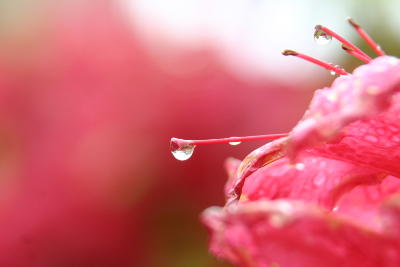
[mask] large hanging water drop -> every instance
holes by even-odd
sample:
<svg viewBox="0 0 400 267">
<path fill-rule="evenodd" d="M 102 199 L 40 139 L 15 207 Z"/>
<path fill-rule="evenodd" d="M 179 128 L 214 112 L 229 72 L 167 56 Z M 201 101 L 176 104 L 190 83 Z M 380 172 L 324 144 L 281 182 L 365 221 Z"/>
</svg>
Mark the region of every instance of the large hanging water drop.
<svg viewBox="0 0 400 267">
<path fill-rule="evenodd" d="M 325 45 L 331 42 L 332 38 L 332 36 L 328 34 L 324 31 L 320 29 L 316 29 L 314 33 L 314 38 L 315 42 L 319 45 Z"/>
<path fill-rule="evenodd" d="M 183 161 L 187 160 L 192 156 L 194 151 L 195 145 L 192 144 L 186 141 L 174 138 L 172 138 L 170 143 L 170 147 L 172 155 L 178 160 Z"/>
</svg>

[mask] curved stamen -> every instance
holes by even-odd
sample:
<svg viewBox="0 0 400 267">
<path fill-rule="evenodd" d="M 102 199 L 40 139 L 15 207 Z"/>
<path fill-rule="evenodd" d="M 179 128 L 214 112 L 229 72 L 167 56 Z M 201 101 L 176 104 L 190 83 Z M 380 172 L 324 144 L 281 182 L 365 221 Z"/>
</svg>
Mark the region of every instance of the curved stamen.
<svg viewBox="0 0 400 267">
<path fill-rule="evenodd" d="M 333 71 L 338 74 L 341 75 L 347 75 L 350 74 L 343 69 L 339 67 L 333 66 L 332 64 L 324 62 L 304 54 L 302 54 L 292 50 L 284 50 L 282 53 L 283 55 L 288 56 L 294 56 L 298 57 L 315 64 L 331 71 Z"/>
<path fill-rule="evenodd" d="M 344 50 L 351 55 L 365 62 L 365 63 L 369 63 L 370 59 L 363 56 L 364 55 L 359 54 L 350 48 L 343 44 L 342 45 L 342 49 Z"/>
<path fill-rule="evenodd" d="M 279 134 L 259 135 L 253 136 L 239 137 L 235 137 L 223 138 L 215 139 L 193 140 L 188 140 L 176 138 L 171 138 L 171 142 L 182 143 L 193 145 L 213 144 L 230 143 L 239 143 L 245 141 L 266 140 L 272 141 L 283 137 L 287 137 L 289 133 L 282 133 L 284 134 Z"/>
<path fill-rule="evenodd" d="M 333 37 L 339 41 L 343 44 L 350 48 L 358 54 L 362 55 L 363 57 L 368 59 L 367 63 L 369 63 L 372 59 L 366 54 L 361 50 L 350 42 L 345 39 L 328 28 L 321 25 L 318 25 L 314 27 L 317 30 L 321 30 L 325 32 Z"/>
<path fill-rule="evenodd" d="M 352 18 L 347 18 L 347 20 L 354 28 L 360 36 L 363 40 L 364 39 L 367 44 L 374 50 L 376 54 L 380 56 L 384 56 L 385 54 L 384 52 L 378 44 L 362 29 L 360 25 L 355 22 Z"/>
</svg>

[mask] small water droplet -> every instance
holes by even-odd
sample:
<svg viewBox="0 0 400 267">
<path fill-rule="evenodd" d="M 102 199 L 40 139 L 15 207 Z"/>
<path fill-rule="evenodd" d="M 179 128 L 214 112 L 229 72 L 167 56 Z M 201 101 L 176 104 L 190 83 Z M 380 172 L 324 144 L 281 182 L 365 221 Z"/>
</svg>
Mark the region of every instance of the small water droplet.
<svg viewBox="0 0 400 267">
<path fill-rule="evenodd" d="M 241 141 L 233 141 L 228 143 L 233 146 L 234 146 L 238 145 L 242 143 Z"/>
<path fill-rule="evenodd" d="M 295 166 L 296 169 L 300 171 L 304 170 L 305 166 L 303 163 L 297 163 Z"/>
<path fill-rule="evenodd" d="M 333 213 L 334 212 L 337 212 L 339 208 L 340 207 L 336 206 L 332 208 Z"/>
<path fill-rule="evenodd" d="M 335 65 L 331 63 L 329 64 L 333 66 L 337 69 L 344 70 L 340 65 Z M 330 74 L 333 75 L 333 76 L 339 74 L 334 71 L 330 71 Z"/>
<path fill-rule="evenodd" d="M 171 140 L 170 146 L 172 155 L 178 160 L 183 161 L 188 160 L 193 154 L 195 146 L 187 141 L 179 139 L 173 138 Z"/>
<path fill-rule="evenodd" d="M 324 31 L 320 29 L 316 29 L 314 33 L 314 38 L 315 42 L 319 45 L 324 45 L 328 44 L 332 40 L 332 36 L 328 34 Z"/>
</svg>

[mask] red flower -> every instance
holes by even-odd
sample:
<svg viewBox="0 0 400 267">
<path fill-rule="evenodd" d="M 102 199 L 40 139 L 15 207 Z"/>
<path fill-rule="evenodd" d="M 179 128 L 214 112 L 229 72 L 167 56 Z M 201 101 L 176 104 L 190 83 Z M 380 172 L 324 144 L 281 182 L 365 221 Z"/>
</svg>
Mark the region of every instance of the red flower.
<svg viewBox="0 0 400 267">
<path fill-rule="evenodd" d="M 317 30 L 326 32 L 344 43 L 344 50 L 369 63 L 356 69 L 352 74 L 337 78 L 331 87 L 318 90 L 303 118 L 288 135 L 265 145 L 253 152 L 240 163 L 229 159 L 227 166 L 231 176 L 226 187 L 227 204 L 224 208 L 214 207 L 207 209 L 201 217 L 211 232 L 211 249 L 214 254 L 241 266 L 400 266 L 400 179 L 400 83 L 400 60 L 394 57 L 384 56 L 382 52 L 354 22 L 350 21 L 359 33 L 370 43 L 380 56 L 373 60 L 325 27 L 318 26 Z M 310 58 L 293 51 L 284 52 L 304 58 Z M 337 67 L 336 72 L 347 73 Z"/>
</svg>

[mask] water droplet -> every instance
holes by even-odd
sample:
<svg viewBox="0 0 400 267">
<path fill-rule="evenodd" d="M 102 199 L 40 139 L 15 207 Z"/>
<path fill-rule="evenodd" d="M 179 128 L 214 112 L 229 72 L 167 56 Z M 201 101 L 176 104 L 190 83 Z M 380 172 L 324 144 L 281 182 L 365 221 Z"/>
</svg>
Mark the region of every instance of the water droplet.
<svg viewBox="0 0 400 267">
<path fill-rule="evenodd" d="M 172 137 L 170 144 L 171 152 L 175 159 L 182 161 L 188 160 L 193 154 L 195 146 L 187 141 L 179 139 L 173 138 Z"/>
<path fill-rule="evenodd" d="M 320 29 L 316 29 L 314 33 L 314 38 L 315 42 L 319 45 L 324 45 L 328 44 L 332 40 L 332 36 L 328 34 L 324 31 Z"/>
<path fill-rule="evenodd" d="M 337 212 L 339 208 L 338 206 L 334 206 L 332 209 L 333 212 Z"/>
<path fill-rule="evenodd" d="M 330 63 L 330 65 L 334 66 L 336 69 L 345 70 L 339 65 L 335 65 Z M 334 71 L 330 71 L 330 74 L 333 75 L 333 76 L 339 74 Z"/>
<path fill-rule="evenodd" d="M 241 141 L 233 141 L 228 143 L 233 146 L 234 146 L 238 145 L 242 143 Z"/>
<path fill-rule="evenodd" d="M 296 169 L 300 171 L 303 170 L 304 170 L 305 166 L 303 163 L 297 163 L 295 166 Z"/>
</svg>

